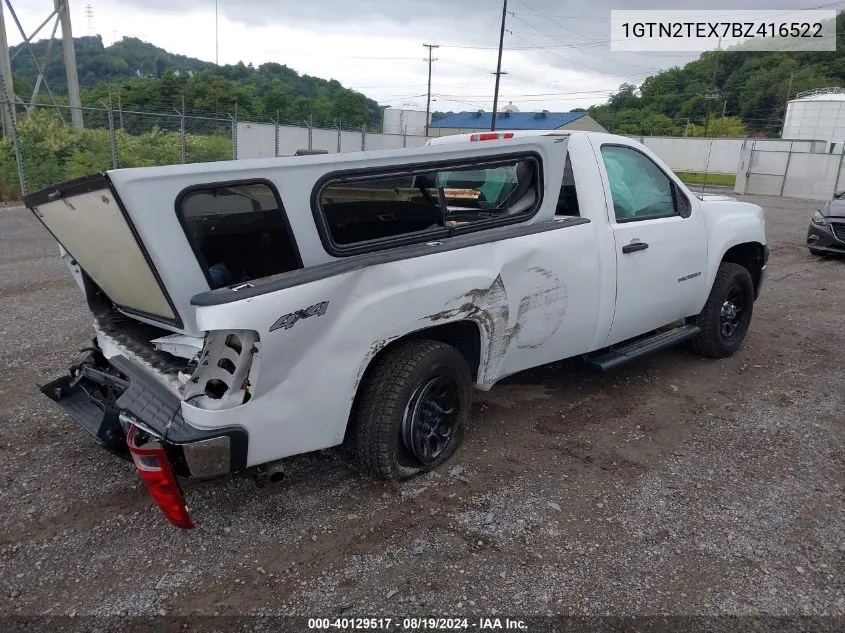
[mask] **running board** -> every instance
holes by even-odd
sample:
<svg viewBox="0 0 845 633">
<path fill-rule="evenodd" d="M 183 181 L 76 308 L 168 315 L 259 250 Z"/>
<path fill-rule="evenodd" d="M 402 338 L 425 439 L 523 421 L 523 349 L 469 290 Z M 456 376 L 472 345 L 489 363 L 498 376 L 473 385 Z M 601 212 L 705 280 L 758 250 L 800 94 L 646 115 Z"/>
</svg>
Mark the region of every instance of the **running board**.
<svg viewBox="0 0 845 633">
<path fill-rule="evenodd" d="M 586 357 L 585 362 L 591 367 L 606 372 L 635 359 L 665 348 L 673 346 L 697 336 L 701 330 L 697 325 L 685 325 L 655 334 L 593 357 Z"/>
</svg>

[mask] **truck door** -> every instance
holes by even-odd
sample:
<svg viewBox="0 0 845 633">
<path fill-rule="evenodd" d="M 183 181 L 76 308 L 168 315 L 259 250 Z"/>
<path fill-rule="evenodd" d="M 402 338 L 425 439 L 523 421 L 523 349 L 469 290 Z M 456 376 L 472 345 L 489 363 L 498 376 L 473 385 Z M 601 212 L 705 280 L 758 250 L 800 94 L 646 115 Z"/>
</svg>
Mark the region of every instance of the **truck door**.
<svg viewBox="0 0 845 633">
<path fill-rule="evenodd" d="M 609 219 L 615 239 L 617 278 L 617 296 L 613 323 L 606 344 L 610 345 L 650 331 L 696 313 L 705 294 L 706 229 L 700 208 L 646 153 L 627 145 L 604 144 L 599 149 L 605 169 Z"/>
</svg>

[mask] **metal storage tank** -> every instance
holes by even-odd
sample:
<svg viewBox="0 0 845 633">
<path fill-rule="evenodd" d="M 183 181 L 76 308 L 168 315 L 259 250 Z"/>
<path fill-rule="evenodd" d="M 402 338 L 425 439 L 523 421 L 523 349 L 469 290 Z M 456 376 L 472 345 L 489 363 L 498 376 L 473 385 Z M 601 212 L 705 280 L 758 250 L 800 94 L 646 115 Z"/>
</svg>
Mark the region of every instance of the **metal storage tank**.
<svg viewBox="0 0 845 633">
<path fill-rule="evenodd" d="M 830 143 L 840 143 L 845 142 L 845 88 L 825 88 L 800 93 L 792 100 L 788 104 L 781 137 L 785 139 L 806 140 L 824 140 Z"/>
<path fill-rule="evenodd" d="M 386 134 L 404 134 L 418 136 L 425 136 L 426 128 L 426 115 L 425 111 L 401 109 L 397 108 L 388 108 L 384 110 L 383 132 Z"/>
</svg>

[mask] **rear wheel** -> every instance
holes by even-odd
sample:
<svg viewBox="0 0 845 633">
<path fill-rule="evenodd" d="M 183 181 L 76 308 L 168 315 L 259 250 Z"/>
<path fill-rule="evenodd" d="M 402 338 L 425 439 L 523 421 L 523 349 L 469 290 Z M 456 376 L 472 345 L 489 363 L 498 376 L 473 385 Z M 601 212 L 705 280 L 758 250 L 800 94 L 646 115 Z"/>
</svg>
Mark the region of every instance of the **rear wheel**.
<svg viewBox="0 0 845 633">
<path fill-rule="evenodd" d="M 720 265 L 708 300 L 703 311 L 692 321 L 701 328 L 701 332 L 692 342 L 693 348 L 700 354 L 711 357 L 728 357 L 740 348 L 749 328 L 753 311 L 754 291 L 752 279 L 747 269 L 737 264 L 725 262 Z"/>
<path fill-rule="evenodd" d="M 375 476 L 390 480 L 405 479 L 418 473 L 434 469 L 452 455 L 460 443 L 471 404 L 472 381 L 469 367 L 462 354 L 452 346 L 434 340 L 410 340 L 388 350 L 375 361 L 376 365 L 362 387 L 357 412 L 354 444 L 357 461 L 363 469 Z"/>
</svg>

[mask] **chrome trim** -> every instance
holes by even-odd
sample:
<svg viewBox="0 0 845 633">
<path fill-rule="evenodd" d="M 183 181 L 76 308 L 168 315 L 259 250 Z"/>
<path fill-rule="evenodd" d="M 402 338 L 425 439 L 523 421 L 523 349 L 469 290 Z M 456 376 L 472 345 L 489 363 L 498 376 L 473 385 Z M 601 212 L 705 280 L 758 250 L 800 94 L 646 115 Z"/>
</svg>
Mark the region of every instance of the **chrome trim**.
<svg viewBox="0 0 845 633">
<path fill-rule="evenodd" d="M 140 421 L 134 416 L 125 412 L 120 412 L 118 416 L 119 421 L 123 426 L 125 431 L 128 431 L 128 427 L 132 424 L 158 440 L 163 440 L 162 434 L 152 429 L 147 425 Z"/>
<path fill-rule="evenodd" d="M 226 436 L 220 436 L 211 439 L 181 444 L 185 459 L 192 477 L 205 478 L 212 477 L 230 472 L 230 438 Z"/>
</svg>

